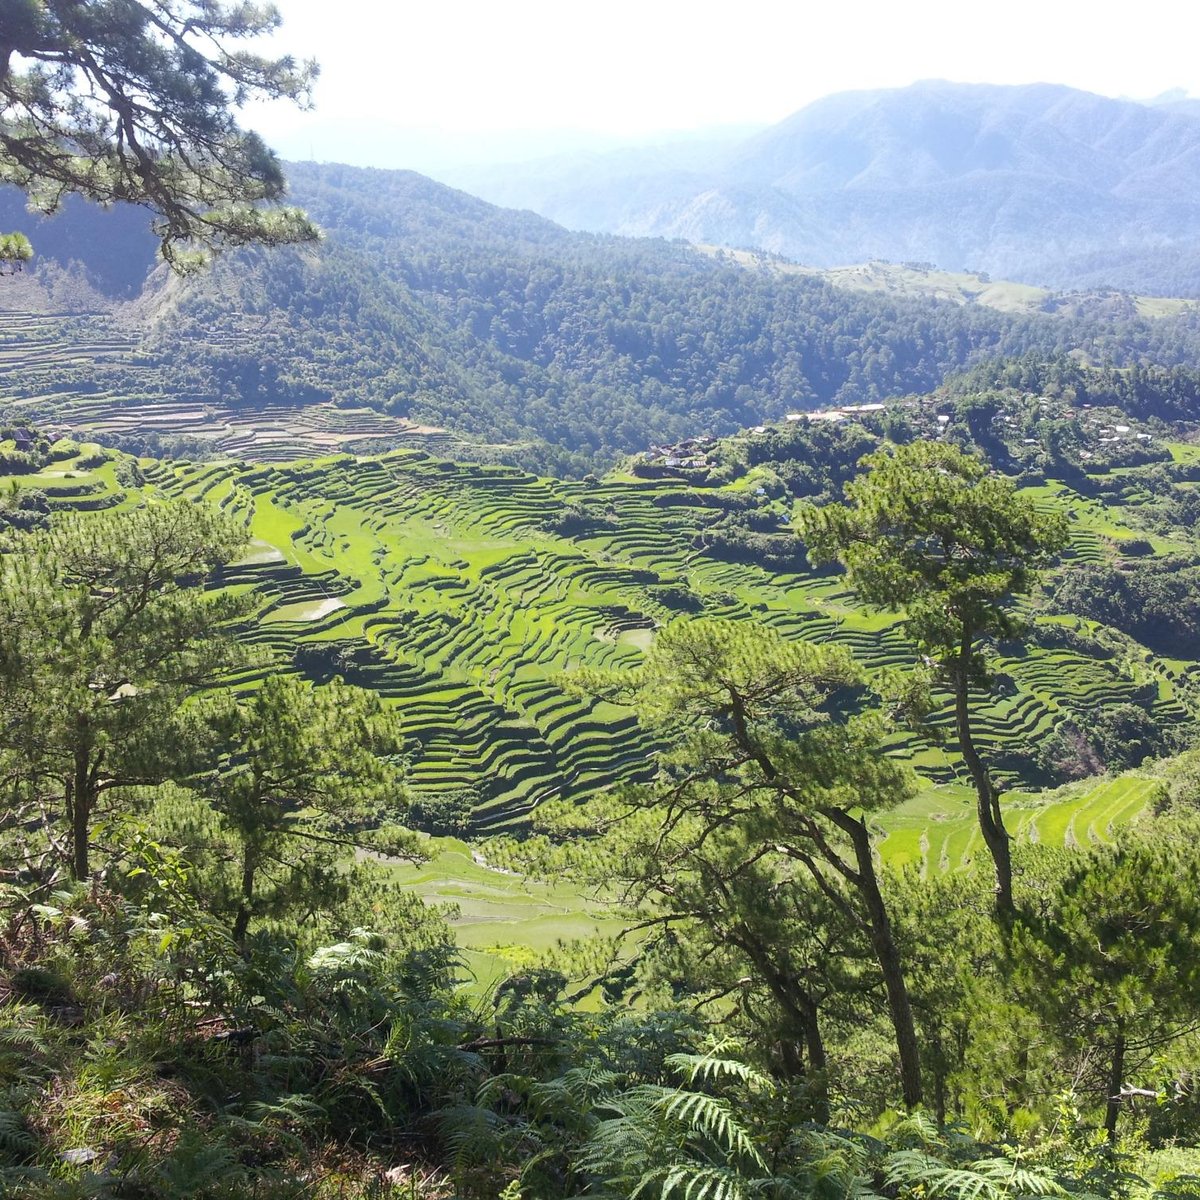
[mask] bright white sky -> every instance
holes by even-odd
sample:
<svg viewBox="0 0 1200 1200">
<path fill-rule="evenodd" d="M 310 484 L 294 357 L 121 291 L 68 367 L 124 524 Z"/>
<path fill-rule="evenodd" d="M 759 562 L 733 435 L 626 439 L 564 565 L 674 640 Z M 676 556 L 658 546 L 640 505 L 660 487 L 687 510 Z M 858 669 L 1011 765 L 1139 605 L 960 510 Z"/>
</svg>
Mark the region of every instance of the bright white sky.
<svg viewBox="0 0 1200 1200">
<path fill-rule="evenodd" d="M 596 145 L 646 140 L 664 132 L 777 121 L 829 92 L 901 85 L 928 78 L 997 83 L 1056 82 L 1108 95 L 1148 98 L 1175 87 L 1200 96 L 1200 6 L 1192 0 L 1140 0 L 1133 6 L 1113 0 L 779 0 L 607 0 L 601 4 L 548 0 L 276 0 L 285 22 L 271 47 L 319 60 L 322 67 L 314 112 L 253 108 L 242 118 L 288 156 L 429 169 L 430 158 L 462 162 L 496 160 L 561 148 L 573 142 Z"/>
</svg>

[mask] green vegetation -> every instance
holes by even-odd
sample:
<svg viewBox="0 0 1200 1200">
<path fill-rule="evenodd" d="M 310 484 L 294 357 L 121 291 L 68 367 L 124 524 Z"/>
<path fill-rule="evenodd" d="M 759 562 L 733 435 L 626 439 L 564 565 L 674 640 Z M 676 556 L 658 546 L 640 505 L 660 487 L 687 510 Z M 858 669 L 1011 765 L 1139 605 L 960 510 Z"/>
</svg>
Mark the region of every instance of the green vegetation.
<svg viewBox="0 0 1200 1200">
<path fill-rule="evenodd" d="M 315 241 L 318 231 L 297 209 L 254 207 L 281 198 L 285 189 L 279 162 L 258 136 L 238 129 L 231 109 L 253 98 L 307 103 L 315 64 L 298 65 L 291 57 L 273 59 L 237 47 L 239 42 L 269 34 L 281 20 L 275 7 L 177 1 L 149 6 L 102 2 L 85 6 L 20 0 L 8 10 L 0 56 L 0 178 L 23 189 L 37 209 L 53 214 L 69 192 L 103 204 L 123 202 L 150 207 L 163 257 L 180 270 L 196 265 L 194 248 Z M 9 234 L 0 243 L 0 260 L 22 262 L 31 256 L 25 237 Z"/>
<path fill-rule="evenodd" d="M 1107 287 L 1093 292 L 1055 292 L 1048 288 L 1005 280 L 994 280 L 985 274 L 941 269 L 929 263 L 875 260 L 850 266 L 823 268 L 802 265 L 762 251 L 742 251 L 702 245 L 704 253 L 749 267 L 781 274 L 800 274 L 820 278 L 840 288 L 904 297 L 923 297 L 961 304 L 977 304 L 1003 312 L 1027 314 L 1042 312 L 1078 313 L 1102 311 L 1111 316 L 1152 318 L 1178 315 L 1194 305 L 1194 301 L 1162 296 L 1130 296 Z"/>
<path fill-rule="evenodd" d="M 31 294 L 0 320 L 1 401 L 31 419 L 83 430 L 139 453 L 175 452 L 197 458 L 205 445 L 249 458 L 303 457 L 338 444 L 343 408 L 373 436 L 409 445 L 422 429 L 449 430 L 461 443 L 428 446 L 431 453 L 512 463 L 561 477 L 609 467 L 618 456 L 706 434 L 724 436 L 821 405 L 872 402 L 930 390 L 985 358 L 1031 355 L 1039 362 L 1064 356 L 1124 366 L 1149 361 L 1168 367 L 1194 362 L 1200 338 L 1192 310 L 1153 319 L 1104 309 L 1022 314 L 908 296 L 857 292 L 801 275 L 749 271 L 676 243 L 593 237 L 569 232 L 526 213 L 505 212 L 411 174 L 307 164 L 290 169 L 291 192 L 329 235 L 316 250 L 223 255 L 209 272 L 187 281 L 154 279 L 146 299 L 123 307 L 81 285 L 73 316 L 54 298 L 72 291 L 50 274 L 37 312 Z M 79 260 L 117 296 L 140 293 L 154 244 L 120 213 L 90 239 L 112 251 L 113 262 L 64 244 L 61 261 Z M 53 224 L 37 234 L 51 253 Z"/>
<path fill-rule="evenodd" d="M 496 1200 L 1025 1200 L 1166 1200 L 1198 1194 L 1200 750 L 1189 749 L 1198 706 L 1194 522 L 1196 377 L 1137 361 L 1152 343 L 1168 365 L 1196 345 L 1189 312 L 1129 326 L 1102 371 L 1066 359 L 977 362 L 980 351 L 1076 355 L 1105 331 L 1081 313 L 1049 322 L 857 298 L 794 276 L 757 276 L 676 247 L 583 239 L 411 179 L 301 170 L 345 239 L 309 257 L 246 255 L 189 286 L 173 278 L 133 312 L 13 318 L 0 519 L 0 1191 L 34 1200 Z M 302 96 L 311 72 L 222 46 L 275 25 L 270 6 L 164 3 L 18 4 L 0 60 L 0 167 L 28 188 L 148 203 L 165 256 L 183 268 L 179 245 L 309 238 L 307 218 L 249 207 L 282 191 L 277 165 L 228 115 L 248 95 Z M 713 434 L 796 403 L 888 394 L 975 365 L 928 398 L 833 408 L 720 442 Z M 685 431 L 606 474 L 568 482 L 497 464 L 506 457 L 582 469 L 639 439 Z M 413 450 L 309 457 L 362 439 L 452 449 L 463 432 L 479 437 L 471 463 Z M 92 302 L 96 286 L 52 271 L 25 294 Z M 139 456 L 66 436 L 110 423 Z M 162 434 L 188 438 L 196 462 L 145 455 Z M 37 413 L 67 417 L 51 438 L 29 424 Z"/>
<path fill-rule="evenodd" d="M 1014 914 L 1011 854 L 997 787 L 976 743 L 971 693 L 990 684 L 978 643 L 1012 638 L 1019 632 L 1010 610 L 1014 600 L 1032 591 L 1035 571 L 1068 545 L 1066 520 L 1061 513 L 1044 514 L 1006 480 L 989 475 L 984 463 L 948 445 L 917 442 L 864 457 L 862 477 L 845 485 L 846 503 L 803 508 L 798 518 L 813 562 L 840 560 L 856 593 L 869 605 L 906 613 L 905 629 L 934 673 L 928 682 L 945 684 L 954 696 L 954 718 L 959 748 L 976 790 L 979 827 L 996 869 L 997 912 L 1008 918 Z M 924 717 L 929 701 L 911 690 L 906 700 Z"/>
<path fill-rule="evenodd" d="M 6 630 L 0 668 L 0 719 L 6 731 L 6 785 L 22 811 L 60 811 L 62 828 L 45 831 L 50 858 L 61 858 L 72 879 L 84 880 L 91 874 L 91 842 L 102 805 L 133 785 L 154 785 L 184 774 L 193 737 L 183 702 L 188 695 L 217 682 L 238 659 L 227 626 L 247 610 L 233 594 L 210 596 L 180 585 L 180 579 L 202 577 L 229 558 L 240 542 L 237 527 L 212 509 L 177 503 L 91 518 L 64 517 L 48 531 L 24 536 L 0 560 L 0 621 Z"/>
<path fill-rule="evenodd" d="M 722 487 L 700 482 L 703 470 L 666 472 L 661 478 L 563 484 L 501 467 L 455 465 L 400 451 L 379 459 L 334 458 L 308 464 L 257 467 L 111 462 L 82 471 L 77 457 L 10 482 L 60 508 L 124 506 L 139 494 L 204 499 L 245 523 L 256 544 L 224 574 L 230 586 L 254 594 L 254 645 L 271 653 L 276 666 L 321 682 L 335 675 L 378 691 L 402 712 L 412 760 L 409 783 L 414 800 L 447 792 L 470 797 L 477 832 L 522 823 L 535 803 L 554 795 L 583 797 L 647 770 L 641 735 L 630 712 L 568 694 L 559 675 L 579 666 L 637 665 L 656 627 L 689 612 L 765 624 L 791 637 L 846 646 L 870 672 L 902 664 L 913 656 L 896 617 L 865 612 L 837 576 L 815 570 L 789 549 L 787 499 L 756 494 L 756 467 Z M 1002 684 L 990 697 L 979 693 L 977 738 L 1004 786 L 1032 787 L 1074 776 L 1073 764 L 1038 763 L 1039 750 L 1064 722 L 1091 733 L 1100 707 L 1136 705 L 1153 721 L 1155 748 L 1172 738 L 1192 706 L 1188 651 L 1181 644 L 1172 660 L 1156 659 L 1091 619 L 1037 620 L 1023 641 L 1000 645 L 992 669 Z M 1039 503 L 1053 499 L 1071 516 L 1073 563 L 1123 562 L 1111 535 L 1139 536 L 1151 508 L 1106 492 L 1091 500 L 1078 481 L 1029 490 Z M 955 779 L 956 751 L 898 731 L 891 745 L 935 782 Z M 549 529 L 570 508 L 590 515 L 586 527 L 568 536 Z M 842 446 L 871 446 L 870 435 L 831 432 L 830 462 Z M 939 698 L 931 723 L 943 730 L 953 725 L 949 695 Z M 1166 548 L 1188 546 L 1182 535 L 1150 535 Z M 264 668 L 248 667 L 242 677 L 252 687 Z M 1135 475 L 1123 484 L 1133 500 Z M 1068 571 L 1065 586 L 1085 576 Z"/>
<path fill-rule="evenodd" d="M 668 1193 L 671 1179 L 768 1190 L 837 1172 L 846 1196 L 868 1188 L 892 1198 L 946 1173 L 967 1188 L 1019 1168 L 1041 1184 L 1117 1195 L 1123 1171 L 1168 1178 L 1150 1148 L 1192 1141 L 1189 1104 L 1169 1090 L 1193 1058 L 1185 1001 L 1153 1014 L 1131 993 L 1119 1071 L 1124 1085 L 1170 1096 L 1152 1128 L 1137 1115 L 1137 1090 L 1114 1106 L 1104 1098 L 1121 1042 L 1078 1016 L 1102 970 L 1082 965 L 1071 993 L 1053 987 L 1057 948 L 1083 877 L 1121 906 L 1120 869 L 1174 878 L 1190 833 L 1186 768 L 1037 791 L 1074 771 L 1038 753 L 1052 737 L 1096 736 L 1101 714 L 1133 709 L 1150 723 L 1154 751 L 1191 719 L 1190 660 L 1166 660 L 1095 618 L 1049 614 L 1031 589 L 1014 624 L 991 626 L 990 689 L 971 687 L 972 732 L 999 780 L 1013 860 L 1013 915 L 1001 925 L 987 917 L 985 854 L 958 741 L 887 724 L 884 703 L 914 700 L 909 614 L 869 610 L 843 579 L 794 548 L 795 494 L 862 499 L 856 456 L 880 438 L 869 426 L 812 423 L 708 447 L 690 465 L 562 483 L 505 466 L 446 462 L 410 450 L 274 464 L 166 462 L 48 442 L 13 484 L 45 495 L 49 529 L 9 532 L 4 710 L 8 791 L 21 802 L 0 831 L 6 910 L 16 930 L 5 953 L 4 1036 L 35 1051 L 0 1080 L 11 1136 L 5 1179 L 38 1197 L 77 1187 L 112 1196 L 388 1194 L 388 1189 L 491 1197 L 508 1185 L 533 1195 Z M 1120 569 L 1133 539 L 1187 549 L 1139 498 L 1138 474 L 1160 468 L 1158 457 L 1125 476 L 1126 492 L 1088 496 L 1086 474 L 1021 490 L 990 480 L 975 493 L 990 513 L 1066 514 L 1075 547 L 1052 576 L 1067 583 L 1082 563 Z M 1155 991 L 1189 995 L 1173 943 L 1154 955 Z M 936 690 L 921 702 L 927 728 L 956 734 L 952 695 Z M 1013 1050 L 1033 1020 L 1047 1031 L 1036 1061 Z M 86 1054 L 56 1032 L 56 1012 L 71 1012 Z M 88 795 L 86 834 L 57 797 Z M 191 571 L 169 548 L 182 538 L 210 565 Z M 920 426 L 930 411 L 918 405 L 877 417 Z M 788 455 L 808 455 L 809 472 L 788 474 Z M 945 1132 L 961 1118 L 978 1141 Z M 95 1164 L 120 1164 L 111 1186 Z"/>
</svg>

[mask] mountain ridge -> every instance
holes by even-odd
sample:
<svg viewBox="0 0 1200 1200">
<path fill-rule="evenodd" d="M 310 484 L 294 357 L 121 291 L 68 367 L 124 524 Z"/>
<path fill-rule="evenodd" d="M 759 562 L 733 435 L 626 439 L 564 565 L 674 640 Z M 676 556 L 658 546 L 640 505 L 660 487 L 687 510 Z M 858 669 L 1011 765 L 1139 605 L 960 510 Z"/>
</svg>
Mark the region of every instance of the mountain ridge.
<svg viewBox="0 0 1200 1200">
<path fill-rule="evenodd" d="M 1007 312 L 968 302 L 975 283 L 935 281 L 852 290 L 800 272 L 750 270 L 682 243 L 571 232 L 533 213 L 505 210 L 411 172 L 295 164 L 289 169 L 294 196 L 328 232 L 322 245 L 303 249 L 250 250 L 219 257 L 207 271 L 179 281 L 157 266 L 136 303 L 120 299 L 151 242 L 127 213 L 115 213 L 93 264 L 108 271 L 122 330 L 56 328 L 15 315 L 0 331 L 11 349 L 0 398 L 32 417 L 95 433 L 129 429 L 132 408 L 155 409 L 153 428 L 168 434 L 176 410 L 187 433 L 197 411 L 320 405 L 374 409 L 402 422 L 482 441 L 505 460 L 551 472 L 582 474 L 631 452 L 701 434 L 725 435 L 798 410 L 928 391 L 956 372 L 988 357 L 1073 355 L 1089 362 L 1194 362 L 1200 345 L 1200 316 L 1184 307 L 1163 315 L 1138 312 L 1131 302 L 1073 303 L 1056 315 L 1032 304 Z M 96 293 L 66 267 L 43 301 L 43 313 L 75 278 L 79 312 L 91 312 Z M 32 233 L 47 259 L 55 248 L 54 223 Z M 69 265 L 76 242 L 60 239 Z"/>
<path fill-rule="evenodd" d="M 840 93 L 818 100 L 693 170 L 624 171 L 619 156 L 591 160 L 574 176 L 571 167 L 527 165 L 522 171 L 457 173 L 457 181 L 485 197 L 537 211 L 570 228 L 635 236 L 663 236 L 775 252 L 814 266 L 838 266 L 871 258 L 932 260 L 945 269 L 980 269 L 1022 282 L 1064 289 L 1109 284 L 1166 295 L 1181 290 L 1160 252 L 1168 246 L 1191 262 L 1200 250 L 1200 121 L 1187 101 L 1153 105 L 1105 97 L 1055 84 L 993 85 L 928 81 L 903 88 Z"/>
</svg>

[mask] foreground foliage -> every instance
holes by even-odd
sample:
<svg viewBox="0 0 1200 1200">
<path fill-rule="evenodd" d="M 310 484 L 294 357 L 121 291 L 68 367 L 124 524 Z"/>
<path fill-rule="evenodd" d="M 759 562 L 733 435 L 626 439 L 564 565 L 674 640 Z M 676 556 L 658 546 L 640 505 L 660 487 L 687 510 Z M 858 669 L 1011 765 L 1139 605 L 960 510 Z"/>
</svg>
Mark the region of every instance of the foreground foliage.
<svg viewBox="0 0 1200 1200">
<path fill-rule="evenodd" d="M 40 211 L 53 214 L 71 192 L 106 205 L 121 202 L 144 205 L 155 213 L 153 227 L 165 259 L 179 269 L 196 266 L 195 248 L 315 241 L 317 229 L 296 209 L 256 207 L 284 195 L 284 178 L 276 157 L 257 135 L 238 129 L 231 109 L 253 99 L 307 101 L 316 68 L 286 56 L 274 59 L 236 47 L 236 43 L 268 34 L 280 23 L 275 7 L 172 0 L 131 3 L 19 0 L 6 6 L 0 60 L 0 179 L 22 188 Z M 18 234 L 0 239 L 0 261 L 22 262 L 31 256 L 29 242 Z"/>
<path fill-rule="evenodd" d="M 74 888 L 31 911 L 8 892 L 4 987 L 0 1016 L 0 1178 L 11 1193 L 34 1198 L 323 1197 L 409 1196 L 648 1197 L 886 1197 L 937 1195 L 972 1200 L 1035 1195 L 1125 1195 L 1138 1185 L 1123 1158 L 1079 1135 L 1069 1108 L 1060 1113 L 1059 1135 L 1040 1149 L 1008 1136 L 983 1142 L 920 1115 L 885 1117 L 870 1135 L 806 1122 L 806 1090 L 746 1064 L 730 1045 L 708 1045 L 695 1020 L 678 1013 L 584 1016 L 554 1003 L 544 988 L 473 1010 L 447 989 L 455 966 L 435 931 L 378 936 L 358 930 L 306 953 L 284 938 L 261 937 L 246 956 L 189 895 L 188 873 L 177 859 L 143 843 L 138 866 L 114 881 L 120 888 Z M 1184 1181 L 1163 1195 L 1190 1195 Z"/>
</svg>

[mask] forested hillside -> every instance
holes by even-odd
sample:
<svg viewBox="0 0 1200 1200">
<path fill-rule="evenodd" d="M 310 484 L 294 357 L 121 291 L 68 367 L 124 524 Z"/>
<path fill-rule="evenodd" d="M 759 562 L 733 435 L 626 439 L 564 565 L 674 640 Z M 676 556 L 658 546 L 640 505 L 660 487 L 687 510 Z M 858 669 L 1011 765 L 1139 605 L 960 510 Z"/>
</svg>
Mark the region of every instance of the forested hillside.
<svg viewBox="0 0 1200 1200">
<path fill-rule="evenodd" d="M 501 210 L 410 173 L 300 165 L 292 171 L 292 191 L 328 233 L 319 248 L 229 254 L 201 276 L 180 281 L 159 270 L 137 302 L 63 323 L 59 317 L 4 317 L 10 359 L 2 391 L 29 415 L 102 433 L 123 433 L 122 410 L 162 405 L 154 429 L 170 433 L 172 406 L 365 405 L 425 426 L 444 427 L 499 447 L 492 456 L 579 473 L 646 445 L 703 433 L 723 435 L 805 408 L 927 391 L 953 372 L 985 356 L 1074 353 L 1094 362 L 1175 364 L 1196 355 L 1200 319 L 1188 309 L 1159 319 L 1089 305 L 1043 314 L 1005 314 L 984 307 L 838 289 L 819 279 L 744 267 L 673 243 L 572 234 L 532 215 Z M 126 285 L 112 270 L 113 246 L 130 236 L 126 214 L 110 214 L 94 282 L 121 294 Z M 77 253 L 55 230 L 73 228 L 70 214 L 32 233 L 47 256 Z M 128 263 L 146 253 L 145 239 L 128 238 Z M 77 302 L 86 314 L 97 302 L 86 289 Z M 60 298 L 70 292 L 61 276 L 53 277 Z M 46 342 L 57 346 L 49 373 Z"/>
</svg>

